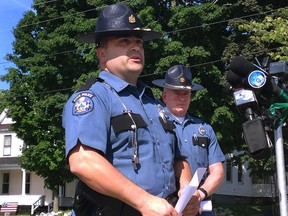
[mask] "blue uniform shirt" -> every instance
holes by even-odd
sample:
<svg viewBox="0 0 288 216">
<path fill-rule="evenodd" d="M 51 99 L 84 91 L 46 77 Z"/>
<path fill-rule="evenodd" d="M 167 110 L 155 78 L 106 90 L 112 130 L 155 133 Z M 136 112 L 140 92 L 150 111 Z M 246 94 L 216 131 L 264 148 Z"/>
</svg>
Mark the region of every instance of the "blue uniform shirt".
<svg viewBox="0 0 288 216">
<path fill-rule="evenodd" d="M 137 87 L 133 86 L 114 75 L 103 70 L 98 76 L 102 79 L 116 90 L 116 94 L 104 84 L 97 81 L 88 90 L 74 93 L 67 102 L 63 112 L 63 127 L 65 128 L 66 148 L 66 156 L 77 143 L 78 138 L 83 144 L 103 152 L 109 162 L 127 177 L 142 188 L 154 195 L 165 198 L 170 194 L 176 191 L 173 164 L 175 158 L 181 157 L 177 144 L 177 139 L 174 133 L 164 129 L 159 120 L 159 113 L 156 102 L 153 96 L 150 88 L 141 82 L 138 82 Z M 137 137 L 140 165 L 138 171 L 133 169 L 132 161 L 133 151 L 131 130 L 115 131 L 115 128 L 111 126 L 111 118 L 123 115 L 124 106 L 134 114 L 139 114 L 145 122 L 147 126 L 138 127 L 137 133 Z M 120 100 L 117 95 L 121 98 Z"/>
<path fill-rule="evenodd" d="M 207 167 L 212 164 L 219 162 L 225 162 L 225 157 L 220 147 L 217 139 L 213 129 L 210 125 L 206 123 L 202 120 L 198 118 L 194 117 L 190 115 L 186 115 L 186 116 L 182 124 L 174 117 L 171 114 L 171 117 L 174 121 L 179 139 L 181 139 L 181 150 L 186 151 L 189 156 L 187 160 L 188 160 L 192 173 L 193 174 L 200 167 Z"/>
</svg>

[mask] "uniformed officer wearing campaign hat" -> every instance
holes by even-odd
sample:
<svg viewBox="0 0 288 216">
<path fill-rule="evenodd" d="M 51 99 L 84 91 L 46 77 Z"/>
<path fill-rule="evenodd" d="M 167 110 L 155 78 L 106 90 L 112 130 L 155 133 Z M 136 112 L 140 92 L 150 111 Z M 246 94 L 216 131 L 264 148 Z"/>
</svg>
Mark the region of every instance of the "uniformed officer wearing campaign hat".
<svg viewBox="0 0 288 216">
<path fill-rule="evenodd" d="M 197 91 L 203 89 L 203 86 L 200 85 L 192 82 L 192 74 L 190 70 L 186 67 L 183 65 L 175 65 L 168 69 L 165 75 L 165 79 L 161 79 L 153 80 L 152 83 L 159 87 L 172 89 Z"/>
<path fill-rule="evenodd" d="M 66 155 L 69 162 L 70 169 L 80 180 L 75 195 L 72 215 L 83 216 L 117 216 L 164 215 L 175 216 L 179 215 L 173 206 L 170 198 L 177 196 L 179 189 L 184 187 L 191 179 L 191 174 L 188 163 L 184 159 L 188 157 L 180 152 L 172 121 L 162 121 L 156 101 L 149 86 L 137 79 L 143 70 L 145 59 L 143 42 L 160 38 L 162 33 L 143 28 L 138 17 L 127 5 L 116 3 L 102 9 L 97 20 L 95 31 L 76 37 L 82 43 L 97 43 L 96 51 L 101 71 L 98 77 L 90 80 L 70 97 L 63 111 L 63 125 L 65 129 Z M 182 213 L 186 215 L 194 215 L 199 210 L 188 204 Z M 177 188 L 176 179 L 179 179 L 180 188 Z"/>
<path fill-rule="evenodd" d="M 191 101 L 192 91 L 197 91 L 204 88 L 200 85 L 192 82 L 192 72 L 186 67 L 182 65 L 175 65 L 168 69 L 165 75 L 165 79 L 160 79 L 152 81 L 156 86 L 164 88 L 162 95 L 162 99 L 166 107 L 164 108 L 167 119 L 172 119 L 176 128 L 177 134 L 180 140 L 180 145 L 181 149 L 189 154 L 188 161 L 191 169 L 194 175 L 197 169 L 201 167 L 209 168 L 209 174 L 200 185 L 193 195 L 198 198 L 199 204 L 204 200 L 211 203 L 210 198 L 209 198 L 219 186 L 223 180 L 224 174 L 223 162 L 225 161 L 225 157 L 221 149 L 214 131 L 211 125 L 196 117 L 189 114 L 188 111 Z M 215 216 L 215 213 L 210 209 L 205 209 L 205 212 L 202 208 L 196 216 Z"/>
</svg>

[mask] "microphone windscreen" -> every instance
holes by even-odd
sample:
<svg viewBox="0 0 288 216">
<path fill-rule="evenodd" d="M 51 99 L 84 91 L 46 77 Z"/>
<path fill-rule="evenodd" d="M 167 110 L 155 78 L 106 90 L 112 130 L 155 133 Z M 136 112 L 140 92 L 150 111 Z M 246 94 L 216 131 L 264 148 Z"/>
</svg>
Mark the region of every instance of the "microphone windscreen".
<svg viewBox="0 0 288 216">
<path fill-rule="evenodd" d="M 229 84 L 233 87 L 235 87 L 243 83 L 242 82 L 241 76 L 240 78 L 237 74 L 236 74 L 230 70 L 229 70 L 227 74 L 227 77 L 226 77 Z"/>
<path fill-rule="evenodd" d="M 237 56 L 233 58 L 229 66 L 230 70 L 232 71 L 240 77 L 243 78 L 247 77 L 251 71 L 257 70 L 257 67 L 255 66 L 243 57 L 241 56 Z"/>
</svg>

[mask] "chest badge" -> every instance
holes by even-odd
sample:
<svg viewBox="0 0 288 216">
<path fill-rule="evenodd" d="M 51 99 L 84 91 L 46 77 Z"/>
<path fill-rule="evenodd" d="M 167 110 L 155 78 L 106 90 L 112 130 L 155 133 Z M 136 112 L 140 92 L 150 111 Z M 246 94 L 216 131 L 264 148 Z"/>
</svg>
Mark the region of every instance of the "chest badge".
<svg viewBox="0 0 288 216">
<path fill-rule="evenodd" d="M 168 116 L 167 116 L 164 108 L 159 104 L 157 104 L 157 108 L 158 108 L 159 115 L 162 119 L 164 123 L 166 123 L 168 118 Z"/>
<path fill-rule="evenodd" d="M 200 126 L 198 129 L 199 134 L 203 136 L 206 134 L 206 130 L 205 130 L 204 126 Z"/>
</svg>

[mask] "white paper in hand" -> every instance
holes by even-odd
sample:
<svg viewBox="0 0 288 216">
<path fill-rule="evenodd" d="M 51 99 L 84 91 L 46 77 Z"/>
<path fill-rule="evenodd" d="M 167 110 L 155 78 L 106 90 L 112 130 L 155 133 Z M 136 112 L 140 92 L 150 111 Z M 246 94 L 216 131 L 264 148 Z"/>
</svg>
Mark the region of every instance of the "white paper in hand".
<svg viewBox="0 0 288 216">
<path fill-rule="evenodd" d="M 212 201 L 210 200 L 204 200 L 206 201 L 201 201 L 200 206 L 200 207 L 202 210 L 202 212 L 208 212 L 212 211 Z"/>
<path fill-rule="evenodd" d="M 198 168 L 194 174 L 190 183 L 183 188 L 181 195 L 178 200 L 175 207 L 176 210 L 181 216 L 184 209 L 188 203 L 194 193 L 197 189 L 199 185 L 199 184 L 203 177 L 206 171 L 206 168 Z"/>
</svg>

